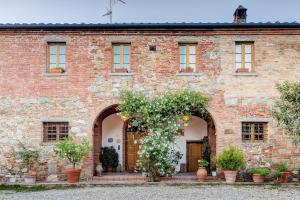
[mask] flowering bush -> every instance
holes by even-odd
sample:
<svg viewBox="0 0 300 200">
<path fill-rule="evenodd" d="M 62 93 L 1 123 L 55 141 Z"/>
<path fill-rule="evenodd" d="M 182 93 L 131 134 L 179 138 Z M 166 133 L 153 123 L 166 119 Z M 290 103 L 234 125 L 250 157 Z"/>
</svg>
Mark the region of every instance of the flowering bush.
<svg viewBox="0 0 300 200">
<path fill-rule="evenodd" d="M 197 92 L 185 91 L 178 93 L 168 93 L 161 96 L 148 98 L 145 94 L 126 91 L 121 92 L 121 102 L 118 108 L 121 111 L 121 115 L 130 118 L 130 126 L 142 131 L 146 131 L 147 135 L 141 140 L 141 147 L 139 153 L 140 158 L 137 164 L 141 170 L 147 174 L 150 178 L 152 180 L 159 176 L 170 175 L 175 171 L 175 167 L 178 163 L 182 155 L 177 151 L 175 142 L 178 135 L 185 122 L 182 116 L 189 116 L 195 113 L 199 114 L 205 119 L 208 115 L 206 109 L 205 109 L 208 103 L 208 99 Z"/>
</svg>

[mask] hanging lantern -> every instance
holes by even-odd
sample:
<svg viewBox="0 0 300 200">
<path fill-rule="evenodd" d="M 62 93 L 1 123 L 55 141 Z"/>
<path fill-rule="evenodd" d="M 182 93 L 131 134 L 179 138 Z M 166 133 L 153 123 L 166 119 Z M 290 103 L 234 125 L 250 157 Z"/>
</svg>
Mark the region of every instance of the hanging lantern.
<svg viewBox="0 0 300 200">
<path fill-rule="evenodd" d="M 123 121 L 124 121 L 128 120 L 128 116 L 127 115 L 121 114 L 120 116 Z"/>
<path fill-rule="evenodd" d="M 183 121 L 187 122 L 188 121 L 190 120 L 190 116 L 188 115 L 183 115 L 182 117 Z"/>
</svg>

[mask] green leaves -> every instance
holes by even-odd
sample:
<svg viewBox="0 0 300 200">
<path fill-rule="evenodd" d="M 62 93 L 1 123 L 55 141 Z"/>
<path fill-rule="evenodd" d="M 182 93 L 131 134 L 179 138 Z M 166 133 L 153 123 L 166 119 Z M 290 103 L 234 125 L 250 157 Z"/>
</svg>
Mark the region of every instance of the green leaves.
<svg viewBox="0 0 300 200">
<path fill-rule="evenodd" d="M 223 150 L 217 155 L 216 160 L 217 166 L 224 170 L 230 170 L 234 171 L 244 167 L 244 157 L 242 151 L 236 147 L 231 146 L 228 148 Z"/>
<path fill-rule="evenodd" d="M 76 164 L 77 163 L 86 155 L 88 154 L 91 149 L 91 146 L 89 142 L 85 139 L 79 144 L 74 143 L 70 138 L 65 138 L 67 139 L 62 140 L 55 145 L 54 151 L 59 157 L 67 159 L 73 164 L 73 168 L 75 168 Z"/>
<path fill-rule="evenodd" d="M 21 159 L 21 168 L 27 168 L 29 171 L 30 169 L 35 162 L 37 162 L 39 155 L 38 151 L 35 150 L 25 149 L 22 151 L 20 151 L 16 153 L 16 156 Z"/>
<path fill-rule="evenodd" d="M 208 98 L 201 95 L 200 93 L 191 91 L 184 91 L 176 93 L 167 93 L 163 95 L 149 98 L 144 94 L 139 92 L 123 91 L 120 96 L 121 103 L 118 108 L 121 112 L 121 114 L 130 117 L 129 125 L 136 128 L 138 130 L 142 130 L 148 133 L 146 137 L 141 142 L 141 148 L 139 152 L 140 157 L 139 166 L 142 171 L 147 173 L 151 177 L 155 177 L 161 175 L 165 175 L 172 174 L 182 155 L 176 150 L 175 142 L 180 130 L 185 123 L 182 118 L 183 115 L 191 115 L 196 113 L 205 119 L 208 115 L 206 109 L 208 102 Z"/>
<path fill-rule="evenodd" d="M 271 174 L 270 170 L 262 168 L 252 168 L 251 170 L 250 168 L 250 173 L 253 174 L 258 174 L 262 176 L 267 176 Z"/>
<path fill-rule="evenodd" d="M 295 83 L 285 82 L 283 84 L 277 85 L 277 89 L 278 89 L 281 95 L 279 99 L 276 101 L 274 106 L 272 110 L 272 113 L 274 117 L 278 123 L 279 126 L 284 129 L 286 134 L 292 137 L 293 140 L 296 145 L 300 145 L 300 82 Z"/>
</svg>

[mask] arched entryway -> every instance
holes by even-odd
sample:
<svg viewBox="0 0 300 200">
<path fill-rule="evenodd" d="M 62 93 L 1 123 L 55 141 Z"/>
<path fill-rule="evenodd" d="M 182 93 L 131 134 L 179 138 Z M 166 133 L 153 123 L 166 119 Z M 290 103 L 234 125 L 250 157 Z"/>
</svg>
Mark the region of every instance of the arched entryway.
<svg viewBox="0 0 300 200">
<path fill-rule="evenodd" d="M 142 136 L 144 134 L 128 128 L 128 121 L 122 121 L 119 115 L 117 108 L 118 105 L 114 104 L 104 109 L 98 116 L 94 124 L 93 145 L 94 169 L 99 163 L 100 147 L 112 146 L 117 150 L 119 157 L 119 171 L 135 171 L 135 164 L 137 159 L 138 141 Z M 190 172 L 195 170 L 196 163 L 198 159 L 207 159 L 203 155 L 205 154 L 204 147 L 209 146 L 209 154 L 208 159 L 210 159 L 216 154 L 216 139 L 214 122 L 211 116 L 202 116 L 195 113 L 191 118 L 191 119 L 184 128 L 182 132 L 182 136 L 179 137 L 177 141 L 179 149 L 183 156 L 176 168 L 176 172 Z M 195 150 L 197 155 L 194 154 Z M 200 145 L 200 151 L 198 150 Z"/>
<path fill-rule="evenodd" d="M 198 167 L 198 159 L 204 159 L 210 162 L 216 154 L 216 137 L 215 132 L 216 134 L 214 123 L 210 115 L 204 117 L 200 115 L 194 114 L 182 129 L 181 134 L 176 141 L 178 149 L 182 155 L 182 157 L 177 166 L 176 169 L 177 172 L 193 172 L 197 171 Z"/>
</svg>

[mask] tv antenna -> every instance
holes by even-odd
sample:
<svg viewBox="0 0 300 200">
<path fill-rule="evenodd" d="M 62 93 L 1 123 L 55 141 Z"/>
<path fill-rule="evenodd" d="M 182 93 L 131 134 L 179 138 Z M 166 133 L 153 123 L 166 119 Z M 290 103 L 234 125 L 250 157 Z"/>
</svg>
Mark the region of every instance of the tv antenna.
<svg viewBox="0 0 300 200">
<path fill-rule="evenodd" d="M 123 0 L 110 0 L 110 7 L 105 14 L 101 15 L 104 17 L 105 16 L 109 16 L 110 20 L 110 23 L 112 23 L 113 19 L 113 6 L 119 2 L 124 3 L 122 4 L 126 4 L 127 3 Z"/>
</svg>

